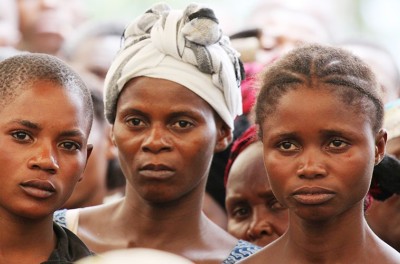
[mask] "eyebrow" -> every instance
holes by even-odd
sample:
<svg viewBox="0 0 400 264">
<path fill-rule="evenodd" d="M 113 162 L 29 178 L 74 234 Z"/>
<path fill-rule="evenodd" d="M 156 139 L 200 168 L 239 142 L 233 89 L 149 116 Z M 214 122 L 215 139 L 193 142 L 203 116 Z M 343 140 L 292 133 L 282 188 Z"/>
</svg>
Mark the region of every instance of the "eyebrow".
<svg viewBox="0 0 400 264">
<path fill-rule="evenodd" d="M 21 125 L 30 129 L 36 130 L 38 131 L 43 129 L 43 127 L 37 123 L 32 122 L 27 120 L 19 119 L 15 119 L 17 120 L 13 120 L 9 123 L 16 123 Z M 60 137 L 76 137 L 76 136 L 80 137 L 84 137 L 84 133 L 81 131 L 77 129 L 73 129 L 73 130 L 62 131 L 60 134 Z"/>
<path fill-rule="evenodd" d="M 13 120 L 9 123 L 16 123 L 31 129 L 37 130 L 41 130 L 43 128 L 38 124 L 27 120 L 17 119 L 18 120 Z"/>
</svg>

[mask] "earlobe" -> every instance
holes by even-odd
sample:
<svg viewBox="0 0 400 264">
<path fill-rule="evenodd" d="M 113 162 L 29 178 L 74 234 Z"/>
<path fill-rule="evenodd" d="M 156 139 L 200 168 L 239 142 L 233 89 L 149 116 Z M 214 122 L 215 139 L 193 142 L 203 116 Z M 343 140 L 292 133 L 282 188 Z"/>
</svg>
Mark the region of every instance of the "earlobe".
<svg viewBox="0 0 400 264">
<path fill-rule="evenodd" d="M 112 144 L 113 145 L 116 147 L 116 144 L 113 131 L 114 127 L 113 125 L 110 130 L 110 136 Z"/>
<path fill-rule="evenodd" d="M 232 141 L 233 138 L 233 134 L 231 128 L 229 127 L 224 123 L 223 123 L 220 128 L 219 128 L 217 141 L 215 146 L 214 153 L 220 152 L 226 149 Z"/>
<path fill-rule="evenodd" d="M 382 160 L 385 154 L 386 148 L 387 134 L 386 130 L 382 129 L 377 133 L 375 143 L 375 165 L 378 165 Z"/>
<path fill-rule="evenodd" d="M 87 153 L 85 165 L 85 170 L 87 165 L 87 164 L 93 150 L 93 145 L 91 144 L 87 144 Z M 78 181 L 79 183 L 83 178 L 83 174 L 85 173 L 82 173 Z"/>
<path fill-rule="evenodd" d="M 107 158 L 108 160 L 112 160 L 116 158 L 117 156 L 117 150 L 114 141 L 112 132 L 111 127 L 109 127 L 107 133 L 105 134 L 109 135 L 107 137 Z"/>
</svg>

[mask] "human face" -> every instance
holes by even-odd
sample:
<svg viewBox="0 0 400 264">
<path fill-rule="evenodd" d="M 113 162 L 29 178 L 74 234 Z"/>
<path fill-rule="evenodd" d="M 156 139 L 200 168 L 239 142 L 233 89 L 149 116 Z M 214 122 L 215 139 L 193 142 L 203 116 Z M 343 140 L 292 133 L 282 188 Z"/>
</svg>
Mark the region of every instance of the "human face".
<svg viewBox="0 0 400 264">
<path fill-rule="evenodd" d="M 101 122 L 95 117 L 93 123 L 92 129 L 91 129 L 88 141 L 96 151 L 93 151 L 85 169 L 83 178 L 76 186 L 71 196 L 63 206 L 63 208 L 75 208 L 91 206 L 101 204 L 107 192 L 106 181 L 108 165 L 109 160 L 114 157 L 112 153 L 110 136 L 109 133 L 109 123 Z"/>
<path fill-rule="evenodd" d="M 239 154 L 232 165 L 227 182 L 226 195 L 226 206 L 228 214 L 228 232 L 237 238 L 249 241 L 262 247 L 270 243 L 279 237 L 285 232 L 288 222 L 288 211 L 276 199 L 268 182 L 263 160 L 263 148 L 261 142 L 254 142 Z"/>
<path fill-rule="evenodd" d="M 153 202 L 166 202 L 178 199 L 196 189 L 202 195 L 213 153 L 225 149 L 228 143 L 226 139 L 232 135 L 219 118 L 215 118 L 213 110 L 205 101 L 185 87 L 172 81 L 145 77 L 138 77 L 127 83 L 118 100 L 116 119 L 112 129 L 112 137 L 117 148 L 122 171 L 126 177 L 128 186 L 127 195 L 134 189 L 143 199 Z"/>
<path fill-rule="evenodd" d="M 359 108 L 352 110 L 335 96 L 332 90 L 322 86 L 317 89 L 311 89 L 300 85 L 296 89 L 289 90 L 279 101 L 277 108 L 273 114 L 268 116 L 262 125 L 264 149 L 264 160 L 271 187 L 279 201 L 300 218 L 308 220 L 329 220 L 353 208 L 361 215 L 363 208 L 363 199 L 368 191 L 374 165 L 380 161 L 384 154 L 386 137 L 385 132 L 373 133 L 370 118 L 366 114 L 360 113 Z"/>
<path fill-rule="evenodd" d="M 53 83 L 44 81 L 34 82 L 14 100 L 0 110 L 0 143 L 1 147 L 0 156 L 0 174 L 2 184 L 0 186 L 0 215 L 11 215 L 24 218 L 37 219 L 48 217 L 66 201 L 72 192 L 76 182 L 80 179 L 86 163 L 88 155 L 87 139 L 90 127 L 89 122 L 85 116 L 83 101 L 79 96 L 64 89 Z"/>
<path fill-rule="evenodd" d="M 117 53 L 120 47 L 120 37 L 114 36 L 106 36 L 102 37 L 93 38 L 88 40 L 79 47 L 72 59 L 72 63 L 78 67 L 93 74 L 97 79 L 103 83 L 108 70 L 111 65 L 112 61 Z"/>
<path fill-rule="evenodd" d="M 18 27 L 18 16 L 17 7 L 14 0 L 1 0 L 0 3 L 0 46 L 12 46 L 16 45 L 19 39 L 20 35 Z"/>
<path fill-rule="evenodd" d="M 58 0 L 17 0 L 19 12 L 19 24 L 22 35 L 25 48 L 33 52 L 42 52 L 52 54 L 56 54 L 63 42 L 73 31 L 76 26 L 83 21 L 85 12 L 82 1 L 78 0 L 70 0 L 66 1 Z"/>
</svg>

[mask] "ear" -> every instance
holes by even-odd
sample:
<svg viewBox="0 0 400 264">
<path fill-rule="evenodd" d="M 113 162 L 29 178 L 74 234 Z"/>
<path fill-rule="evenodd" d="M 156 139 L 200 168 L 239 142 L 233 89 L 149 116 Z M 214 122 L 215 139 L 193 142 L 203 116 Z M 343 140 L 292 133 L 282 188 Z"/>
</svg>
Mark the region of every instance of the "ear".
<svg viewBox="0 0 400 264">
<path fill-rule="evenodd" d="M 88 161 L 91 155 L 93 149 L 93 145 L 91 144 L 87 144 L 87 153 L 85 165 L 85 170 L 88 163 Z M 83 178 L 83 174 L 85 173 L 81 173 L 81 175 L 78 181 L 78 182 L 82 180 Z"/>
<path fill-rule="evenodd" d="M 113 146 L 114 145 L 116 148 L 116 145 L 113 131 L 114 127 L 115 126 L 111 126 L 110 133 L 110 138 Z"/>
<path fill-rule="evenodd" d="M 107 145 L 107 159 L 110 160 L 115 159 L 117 156 L 117 149 L 115 145 L 114 141 L 112 137 L 113 135 L 112 136 L 111 126 L 107 126 L 107 130 L 105 134 L 106 135 Z"/>
<path fill-rule="evenodd" d="M 385 154 L 386 148 L 387 137 L 387 133 L 385 129 L 381 129 L 376 135 L 375 142 L 375 165 L 378 165 L 382 160 Z"/>
<path fill-rule="evenodd" d="M 217 127 L 218 131 L 217 139 L 214 150 L 214 153 L 220 152 L 226 149 L 232 141 L 233 137 L 233 134 L 231 128 L 223 122 L 220 122 L 220 125 Z"/>
</svg>

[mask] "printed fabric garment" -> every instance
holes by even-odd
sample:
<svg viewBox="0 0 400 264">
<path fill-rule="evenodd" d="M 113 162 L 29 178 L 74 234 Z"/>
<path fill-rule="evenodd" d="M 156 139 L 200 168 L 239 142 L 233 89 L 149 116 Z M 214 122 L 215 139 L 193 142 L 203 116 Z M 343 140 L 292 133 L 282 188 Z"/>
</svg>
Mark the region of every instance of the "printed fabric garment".
<svg viewBox="0 0 400 264">
<path fill-rule="evenodd" d="M 56 223 L 54 223 L 53 226 L 57 239 L 57 243 L 56 247 L 51 254 L 48 260 L 40 264 L 70 264 L 74 263 L 78 260 L 88 256 L 96 255 L 89 250 L 83 242 L 73 233 L 66 228 L 60 226 Z"/>
<path fill-rule="evenodd" d="M 233 264 L 255 253 L 261 249 L 262 248 L 249 242 L 244 240 L 239 240 L 237 244 L 234 248 L 230 254 L 228 258 L 223 261 L 222 264 Z"/>
</svg>

